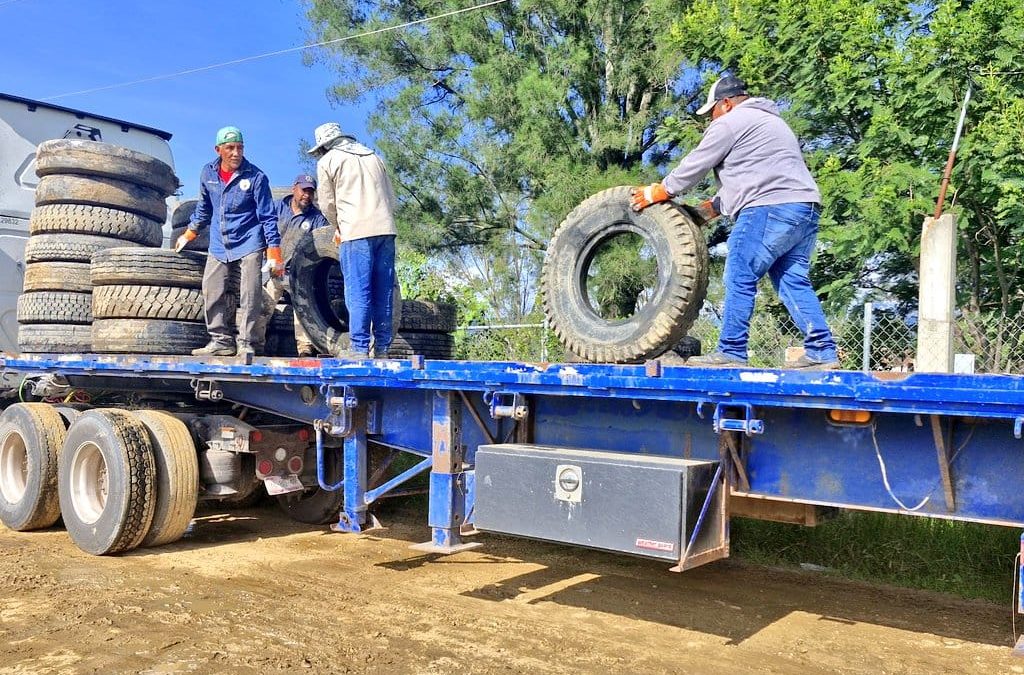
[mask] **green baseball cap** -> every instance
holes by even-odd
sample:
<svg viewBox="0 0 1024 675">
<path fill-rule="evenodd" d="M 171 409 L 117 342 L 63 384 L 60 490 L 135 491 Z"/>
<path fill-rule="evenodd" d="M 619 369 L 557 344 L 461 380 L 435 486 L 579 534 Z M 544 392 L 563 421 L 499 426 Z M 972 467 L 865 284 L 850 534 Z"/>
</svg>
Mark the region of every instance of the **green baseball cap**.
<svg viewBox="0 0 1024 675">
<path fill-rule="evenodd" d="M 234 126 L 228 126 L 223 128 L 222 128 L 217 132 L 215 145 L 219 146 L 219 145 L 227 143 L 243 143 L 243 136 L 241 130 Z"/>
</svg>

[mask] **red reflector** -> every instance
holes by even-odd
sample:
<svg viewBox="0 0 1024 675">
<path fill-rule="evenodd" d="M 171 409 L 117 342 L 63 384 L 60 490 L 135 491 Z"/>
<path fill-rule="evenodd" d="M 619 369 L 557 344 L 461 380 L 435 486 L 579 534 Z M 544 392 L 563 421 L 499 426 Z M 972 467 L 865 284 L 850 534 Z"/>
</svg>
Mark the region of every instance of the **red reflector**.
<svg viewBox="0 0 1024 675">
<path fill-rule="evenodd" d="M 250 441 L 255 442 L 259 442 L 263 440 L 262 432 L 258 430 L 254 430 L 250 435 Z"/>
<path fill-rule="evenodd" d="M 303 462 L 302 458 L 297 456 L 293 456 L 288 462 L 288 467 L 289 471 L 293 474 L 297 474 L 301 473 L 303 466 Z"/>
<path fill-rule="evenodd" d="M 258 462 L 257 468 L 257 473 L 262 476 L 266 476 L 271 474 L 273 470 L 273 464 L 269 459 L 263 459 Z"/>
<path fill-rule="evenodd" d="M 305 428 L 298 430 L 297 435 L 298 439 L 302 441 L 308 441 L 311 435 L 309 430 Z"/>
</svg>

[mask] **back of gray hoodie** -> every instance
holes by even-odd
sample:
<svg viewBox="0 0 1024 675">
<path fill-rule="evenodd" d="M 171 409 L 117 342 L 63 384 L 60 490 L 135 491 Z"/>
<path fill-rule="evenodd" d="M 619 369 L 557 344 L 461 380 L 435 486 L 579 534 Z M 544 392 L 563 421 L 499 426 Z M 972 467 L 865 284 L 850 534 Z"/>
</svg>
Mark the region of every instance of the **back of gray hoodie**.
<svg viewBox="0 0 1024 675">
<path fill-rule="evenodd" d="M 804 161 L 796 136 L 780 116 L 777 105 L 766 98 L 749 98 L 709 124 L 700 142 L 663 181 L 664 188 L 672 195 L 685 193 L 699 183 L 710 170 L 714 170 L 719 189 L 716 197 L 720 202 L 719 211 L 734 218 L 745 207 L 801 202 L 821 203 L 820 193 Z"/>
</svg>

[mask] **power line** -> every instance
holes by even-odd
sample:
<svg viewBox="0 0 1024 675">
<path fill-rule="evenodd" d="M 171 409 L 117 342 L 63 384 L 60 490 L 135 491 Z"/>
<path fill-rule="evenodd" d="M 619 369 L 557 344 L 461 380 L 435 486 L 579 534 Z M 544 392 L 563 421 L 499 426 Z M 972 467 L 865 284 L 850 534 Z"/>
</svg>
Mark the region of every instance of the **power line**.
<svg viewBox="0 0 1024 675">
<path fill-rule="evenodd" d="M 337 44 L 360 38 L 394 31 L 460 14 L 476 11 L 507 2 L 509 0 L 493 0 L 475 6 L 447 12 L 442 14 L 344 37 L 275 51 L 234 60 L 136 80 L 117 83 L 105 86 L 65 93 L 40 99 L 44 101 L 49 101 L 72 96 L 92 93 L 168 79 L 210 70 L 318 47 Z M 19 0 L 7 0 L 8 4 Z"/>
<path fill-rule="evenodd" d="M 0 2 L 0 7 L 1 7 L 21 1 L 22 0 L 6 0 L 2 2 Z"/>
</svg>

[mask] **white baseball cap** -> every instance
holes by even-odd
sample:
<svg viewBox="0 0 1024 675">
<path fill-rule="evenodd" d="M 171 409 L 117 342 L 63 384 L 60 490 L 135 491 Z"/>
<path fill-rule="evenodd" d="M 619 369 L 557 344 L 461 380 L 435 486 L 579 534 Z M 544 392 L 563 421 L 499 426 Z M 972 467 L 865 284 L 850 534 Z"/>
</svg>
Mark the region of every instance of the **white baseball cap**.
<svg viewBox="0 0 1024 675">
<path fill-rule="evenodd" d="M 697 115 L 705 115 L 709 113 L 718 101 L 735 96 L 747 95 L 746 86 L 744 82 L 738 78 L 732 75 L 726 75 L 718 79 L 709 90 L 707 101 L 702 107 L 697 110 Z"/>
</svg>

